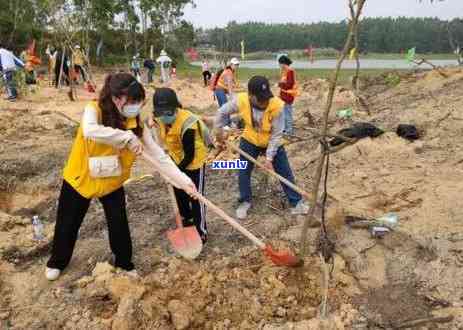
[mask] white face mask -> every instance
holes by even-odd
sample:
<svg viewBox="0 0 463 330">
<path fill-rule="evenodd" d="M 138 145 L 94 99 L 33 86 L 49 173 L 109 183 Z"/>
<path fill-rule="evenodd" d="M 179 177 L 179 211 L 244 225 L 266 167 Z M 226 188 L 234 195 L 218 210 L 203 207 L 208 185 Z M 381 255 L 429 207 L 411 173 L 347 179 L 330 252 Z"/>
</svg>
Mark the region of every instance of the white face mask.
<svg viewBox="0 0 463 330">
<path fill-rule="evenodd" d="M 139 115 L 140 113 L 141 108 L 141 104 L 128 104 L 124 106 L 121 112 L 122 115 L 127 118 L 133 118 Z"/>
</svg>

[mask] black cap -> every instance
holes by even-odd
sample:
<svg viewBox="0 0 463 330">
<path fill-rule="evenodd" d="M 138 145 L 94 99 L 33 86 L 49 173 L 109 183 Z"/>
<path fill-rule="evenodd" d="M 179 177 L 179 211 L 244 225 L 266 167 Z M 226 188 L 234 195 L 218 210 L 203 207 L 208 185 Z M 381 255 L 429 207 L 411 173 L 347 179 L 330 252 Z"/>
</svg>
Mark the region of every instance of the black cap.
<svg viewBox="0 0 463 330">
<path fill-rule="evenodd" d="M 273 97 L 273 93 L 271 92 L 270 85 L 268 79 L 262 76 L 254 76 L 249 80 L 248 85 L 248 90 L 249 94 L 256 96 L 256 98 L 260 101 L 265 101 Z"/>
<path fill-rule="evenodd" d="M 181 108 L 181 105 L 174 90 L 167 88 L 158 88 L 155 92 L 153 97 L 153 101 L 154 115 L 158 117 L 165 115 L 173 115 L 176 111 L 177 108 Z"/>
</svg>

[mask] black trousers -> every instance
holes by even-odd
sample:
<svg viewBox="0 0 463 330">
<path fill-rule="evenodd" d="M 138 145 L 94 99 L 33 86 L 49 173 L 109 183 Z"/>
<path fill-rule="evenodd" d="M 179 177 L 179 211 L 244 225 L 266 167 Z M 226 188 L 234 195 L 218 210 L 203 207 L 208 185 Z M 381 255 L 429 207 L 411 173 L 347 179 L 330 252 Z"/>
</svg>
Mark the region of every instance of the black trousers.
<svg viewBox="0 0 463 330">
<path fill-rule="evenodd" d="M 55 65 L 55 88 L 58 88 L 60 75 L 61 69 L 61 62 L 59 62 L 57 61 Z M 63 66 L 63 77 L 65 81 L 66 85 L 70 86 L 69 85 L 70 83 L 69 76 L 69 68 L 66 63 Z"/>
<path fill-rule="evenodd" d="M 205 71 L 201 74 L 203 74 L 204 82 L 204 84 L 207 88 L 210 78 L 211 80 L 212 75 L 211 75 L 210 71 Z"/>
<path fill-rule="evenodd" d="M 182 216 L 184 227 L 195 225 L 204 242 L 207 238 L 206 209 L 205 205 L 192 198 L 184 191 L 174 187 L 174 191 L 180 215 Z M 186 175 L 191 178 L 200 194 L 203 194 L 205 185 L 205 166 L 204 166 L 197 170 L 182 170 Z"/>
<path fill-rule="evenodd" d="M 78 235 L 79 229 L 87 212 L 91 200 L 83 197 L 69 184 L 63 180 L 57 213 L 51 258 L 48 260 L 47 267 L 63 270 L 70 262 Z M 126 212 L 125 197 L 125 193 L 123 187 L 99 199 L 103 206 L 108 227 L 110 248 L 115 256 L 115 266 L 129 271 L 135 268 L 131 261 L 132 257 L 132 245 Z"/>
</svg>

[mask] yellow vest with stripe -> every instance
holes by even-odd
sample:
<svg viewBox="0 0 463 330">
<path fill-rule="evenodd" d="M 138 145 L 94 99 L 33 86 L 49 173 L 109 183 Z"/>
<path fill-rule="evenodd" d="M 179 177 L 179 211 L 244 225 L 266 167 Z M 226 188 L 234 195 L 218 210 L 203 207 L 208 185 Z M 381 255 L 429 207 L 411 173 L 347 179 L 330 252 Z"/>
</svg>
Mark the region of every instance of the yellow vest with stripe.
<svg viewBox="0 0 463 330">
<path fill-rule="evenodd" d="M 189 111 L 182 109 L 178 109 L 175 120 L 168 131 L 164 123 L 157 121 L 160 128 L 160 137 L 163 143 L 166 147 L 170 156 L 178 166 L 184 158 L 184 153 L 182 141 L 183 136 L 187 129 L 193 129 L 195 132 L 195 153 L 192 162 L 187 166 L 186 170 L 195 170 L 201 168 L 204 164 L 206 160 L 208 152 L 208 149 L 205 144 L 201 135 L 199 120 L 194 114 Z"/>
<path fill-rule="evenodd" d="M 284 103 L 281 99 L 274 97 L 270 99 L 268 107 L 264 112 L 261 128 L 254 127 L 252 119 L 252 108 L 249 99 L 249 93 L 240 93 L 238 96 L 238 107 L 240 116 L 243 120 L 245 125 L 242 137 L 251 143 L 259 147 L 265 148 L 267 147 L 271 136 L 272 124 L 272 120 L 280 114 L 284 107 Z"/>
<path fill-rule="evenodd" d="M 235 75 L 232 69 L 225 69 L 220 76 L 217 82 L 217 87 L 219 87 L 223 89 L 229 93 L 231 92 L 233 92 L 228 90 L 228 86 L 225 82 L 225 76 L 229 75 L 232 79 L 232 84 L 234 88 L 236 85 Z"/>
<path fill-rule="evenodd" d="M 279 80 L 284 81 L 288 80 L 287 79 L 287 76 L 290 71 L 292 71 L 294 76 L 294 84 L 292 88 L 288 90 L 281 89 L 281 91 L 295 98 L 296 97 L 300 95 L 299 87 L 297 82 L 296 75 L 296 74 L 294 70 L 290 68 L 290 69 L 283 71 L 282 72 L 281 79 Z"/>
<path fill-rule="evenodd" d="M 83 135 L 82 123 L 79 128 L 66 165 L 64 169 L 63 176 L 64 180 L 68 183 L 82 196 L 88 199 L 107 195 L 122 187 L 124 182 L 130 177 L 131 169 L 135 159 L 136 155 L 126 148 L 119 150 L 107 144 L 99 143 L 89 139 L 85 139 Z M 122 174 L 116 177 L 100 178 L 94 178 L 90 177 L 88 164 L 89 162 L 89 157 L 108 156 L 110 155 L 118 155 L 122 170 Z M 137 128 L 136 118 L 126 119 L 126 129 Z M 101 110 L 96 101 L 89 104 L 96 109 L 98 114 L 98 121 L 101 122 Z"/>
</svg>

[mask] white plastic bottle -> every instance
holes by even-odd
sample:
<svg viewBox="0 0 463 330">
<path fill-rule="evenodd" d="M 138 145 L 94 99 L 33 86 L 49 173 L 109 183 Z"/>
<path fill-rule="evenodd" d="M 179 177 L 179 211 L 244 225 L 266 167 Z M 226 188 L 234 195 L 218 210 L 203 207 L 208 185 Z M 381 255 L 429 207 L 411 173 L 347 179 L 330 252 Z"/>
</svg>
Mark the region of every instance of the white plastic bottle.
<svg viewBox="0 0 463 330">
<path fill-rule="evenodd" d="M 44 239 L 44 236 L 43 231 L 44 227 L 43 224 L 38 216 L 39 215 L 35 215 L 32 220 L 33 234 L 33 239 L 37 241 L 40 241 Z"/>
</svg>

